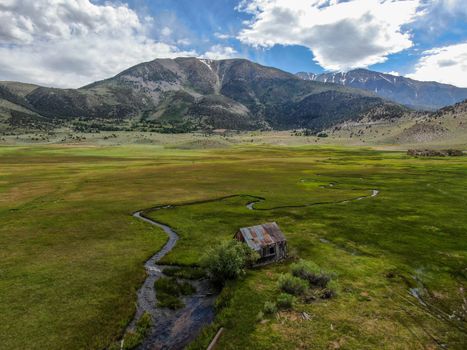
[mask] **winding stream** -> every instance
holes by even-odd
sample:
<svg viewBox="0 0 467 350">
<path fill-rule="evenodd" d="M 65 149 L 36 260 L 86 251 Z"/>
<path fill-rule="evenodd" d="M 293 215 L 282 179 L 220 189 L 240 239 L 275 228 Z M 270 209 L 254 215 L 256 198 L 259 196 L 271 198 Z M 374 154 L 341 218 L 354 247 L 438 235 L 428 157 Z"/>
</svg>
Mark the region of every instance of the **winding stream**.
<svg viewBox="0 0 467 350">
<path fill-rule="evenodd" d="M 145 262 L 147 277 L 137 294 L 137 309 L 134 318 L 126 330 L 134 330 L 137 322 L 144 312 L 148 312 L 152 317 L 153 325 L 148 335 L 143 342 L 137 349 L 172 349 L 176 350 L 182 349 L 197 336 L 202 327 L 212 322 L 214 315 L 214 307 L 215 295 L 207 279 L 192 282 L 198 293 L 181 298 L 186 305 L 178 310 L 173 310 L 156 307 L 156 295 L 153 283 L 162 276 L 165 268 L 171 267 L 157 264 L 157 262 L 173 249 L 180 236 L 170 227 L 146 217 L 143 211 L 137 211 L 133 216 L 155 226 L 159 227 L 168 235 L 169 239 L 162 249 Z M 169 208 L 166 206 L 150 209 L 153 210 Z"/>
<path fill-rule="evenodd" d="M 217 295 L 210 285 L 209 281 L 205 279 L 191 282 L 195 287 L 198 293 L 181 298 L 186 305 L 178 310 L 172 310 L 156 306 L 156 295 L 154 284 L 156 280 L 163 276 L 163 271 L 170 266 L 158 264 L 161 259 L 173 249 L 180 236 L 169 226 L 153 220 L 144 214 L 146 212 L 182 206 L 206 203 L 237 197 L 247 197 L 255 199 L 246 204 L 246 208 L 250 210 L 271 210 L 287 208 L 296 208 L 330 204 L 341 204 L 379 195 L 379 190 L 373 190 L 370 195 L 357 197 L 341 201 L 312 203 L 300 205 L 291 205 L 268 208 L 254 208 L 255 204 L 267 200 L 261 197 L 241 194 L 226 196 L 219 198 L 176 205 L 167 205 L 155 207 L 133 213 L 133 217 L 160 228 L 168 235 L 168 242 L 144 264 L 147 276 L 142 286 L 137 293 L 137 308 L 133 319 L 127 327 L 127 332 L 135 329 L 136 323 L 145 311 L 151 315 L 153 324 L 142 344 L 137 347 L 138 350 L 175 350 L 182 349 L 196 337 L 204 326 L 212 322 L 214 318 L 214 302 Z"/>
</svg>

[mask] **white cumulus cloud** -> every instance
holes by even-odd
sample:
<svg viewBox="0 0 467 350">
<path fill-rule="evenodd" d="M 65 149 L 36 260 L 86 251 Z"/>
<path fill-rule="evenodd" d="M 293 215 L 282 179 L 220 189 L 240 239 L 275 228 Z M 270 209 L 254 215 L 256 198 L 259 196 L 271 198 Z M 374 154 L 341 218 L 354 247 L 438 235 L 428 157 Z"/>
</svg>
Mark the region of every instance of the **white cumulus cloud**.
<svg viewBox="0 0 467 350">
<path fill-rule="evenodd" d="M 436 81 L 455 85 L 461 87 L 467 87 L 467 42 L 458 44 L 435 48 L 424 52 L 423 53 L 421 58 L 415 66 L 414 72 L 406 76 L 417 80 L 430 81 Z"/>
<path fill-rule="evenodd" d="M 176 46 L 161 42 L 156 42 L 147 35 L 157 20 L 150 17 L 142 18 L 125 4 L 95 4 L 88 0 L 1 0 L 0 5 L 0 80 L 16 80 L 60 87 L 78 87 L 96 80 L 109 77 L 132 65 L 159 57 L 170 57 L 195 54 L 192 52 L 180 52 Z"/>
<path fill-rule="evenodd" d="M 233 48 L 229 46 L 215 45 L 214 45 L 200 57 L 202 58 L 215 59 L 224 59 L 233 58 L 237 56 L 238 52 Z"/>
<path fill-rule="evenodd" d="M 327 70 L 347 70 L 359 67 L 366 67 L 373 64 L 384 62 L 390 54 L 396 53 L 413 46 L 410 33 L 404 30 L 404 25 L 411 23 L 421 14 L 417 11 L 421 0 L 316 0 L 243 0 L 236 9 L 252 14 L 252 18 L 238 35 L 238 39 L 242 42 L 257 47 L 271 47 L 278 44 L 283 45 L 299 45 L 307 47 L 312 51 L 315 61 Z"/>
</svg>

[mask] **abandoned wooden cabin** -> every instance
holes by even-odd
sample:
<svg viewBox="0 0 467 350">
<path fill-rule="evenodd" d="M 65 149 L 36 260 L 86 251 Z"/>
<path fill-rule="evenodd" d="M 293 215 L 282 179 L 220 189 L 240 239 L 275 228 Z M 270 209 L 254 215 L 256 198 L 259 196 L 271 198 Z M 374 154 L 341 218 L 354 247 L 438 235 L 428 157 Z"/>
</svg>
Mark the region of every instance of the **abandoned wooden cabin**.
<svg viewBox="0 0 467 350">
<path fill-rule="evenodd" d="M 242 228 L 235 234 L 235 237 L 238 241 L 246 243 L 250 248 L 258 252 L 260 256 L 258 263 L 271 262 L 283 259 L 287 256 L 287 241 L 283 233 L 275 221 L 271 223 L 267 223 L 260 225 Z"/>
</svg>

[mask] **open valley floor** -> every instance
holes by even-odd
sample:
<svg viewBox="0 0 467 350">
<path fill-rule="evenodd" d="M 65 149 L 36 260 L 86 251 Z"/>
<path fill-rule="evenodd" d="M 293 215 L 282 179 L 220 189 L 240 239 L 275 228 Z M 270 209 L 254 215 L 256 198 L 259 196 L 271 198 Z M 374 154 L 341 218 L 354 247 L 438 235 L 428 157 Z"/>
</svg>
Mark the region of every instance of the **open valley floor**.
<svg viewBox="0 0 467 350">
<path fill-rule="evenodd" d="M 462 349 L 467 340 L 466 312 L 467 220 L 467 157 L 412 158 L 399 151 L 385 151 L 359 147 L 235 145 L 224 148 L 178 148 L 147 145 L 101 146 L 89 145 L 40 145 L 4 146 L 0 148 L 0 338 L 4 349 L 102 349 L 118 342 L 135 313 L 136 293 L 145 279 L 144 263 L 167 242 L 167 235 L 160 228 L 131 216 L 137 210 L 165 205 L 173 207 L 145 212 L 150 219 L 170 225 L 178 234 L 179 239 L 173 250 L 162 258 L 161 264 L 196 266 L 207 247 L 232 239 L 238 228 L 273 221 L 279 224 L 288 240 L 291 259 L 283 262 L 249 270 L 241 279 L 227 284 L 217 297 L 214 321 L 189 345 L 189 349 L 205 349 L 220 326 L 225 328 L 218 349 L 434 349 L 439 348 Z M 333 275 L 336 297 L 309 302 L 298 299 L 293 309 L 258 318 L 265 302 L 275 300 L 278 293 L 277 280 L 297 258 L 312 261 Z M 246 204 L 256 201 L 252 210 Z"/>
</svg>

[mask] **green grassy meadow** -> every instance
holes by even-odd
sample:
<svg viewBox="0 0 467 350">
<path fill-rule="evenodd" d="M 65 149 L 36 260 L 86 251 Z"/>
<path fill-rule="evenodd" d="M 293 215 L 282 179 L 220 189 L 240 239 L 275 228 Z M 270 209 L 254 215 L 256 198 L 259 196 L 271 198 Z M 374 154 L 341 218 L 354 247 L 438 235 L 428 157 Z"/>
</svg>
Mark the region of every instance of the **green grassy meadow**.
<svg viewBox="0 0 467 350">
<path fill-rule="evenodd" d="M 432 349 L 443 348 L 462 349 L 467 341 L 465 289 L 467 285 L 467 157 L 418 159 L 407 157 L 404 153 L 328 146 L 290 147 L 243 145 L 220 149 L 178 149 L 159 146 L 38 146 L 0 146 L 0 347 L 7 349 L 102 349 L 119 338 L 135 310 L 136 292 L 144 278 L 143 262 L 165 243 L 166 237 L 162 231 L 132 217 L 133 211 L 165 204 L 181 204 L 238 195 L 218 201 L 186 205 L 150 212 L 150 216 L 173 227 L 181 237 L 175 248 L 161 262 L 185 265 L 197 265 L 206 247 L 230 239 L 239 227 L 275 220 L 285 232 L 293 256 L 313 261 L 327 271 L 331 271 L 338 286 L 337 297 L 308 304 L 298 303 L 292 311 L 283 311 L 262 321 L 256 319 L 265 302 L 278 297 L 277 280 L 280 274 L 289 271 L 290 261 L 252 270 L 244 278 L 227 286 L 220 295 L 216 320 L 191 344 L 191 349 L 204 349 L 220 325 L 226 328 L 217 349 Z M 245 206 L 251 200 L 251 195 L 266 198 L 249 211 Z M 373 189 L 380 190 L 379 196 L 335 204 L 346 200 L 371 195 Z M 416 289 L 421 296 L 421 303 L 409 292 Z M 309 321 L 301 317 L 302 311 L 312 316 Z"/>
</svg>

